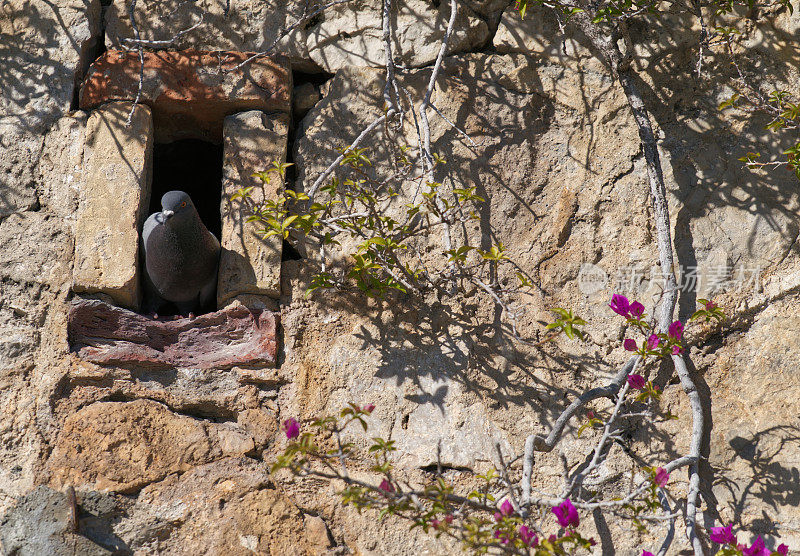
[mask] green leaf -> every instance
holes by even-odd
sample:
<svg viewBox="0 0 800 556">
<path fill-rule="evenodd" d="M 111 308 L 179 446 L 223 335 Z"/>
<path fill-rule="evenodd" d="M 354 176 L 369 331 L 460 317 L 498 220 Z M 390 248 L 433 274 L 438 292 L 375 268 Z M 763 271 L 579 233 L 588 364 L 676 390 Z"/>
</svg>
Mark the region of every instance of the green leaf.
<svg viewBox="0 0 800 556">
<path fill-rule="evenodd" d="M 725 100 L 718 105 L 718 110 L 724 110 L 735 106 L 735 102 L 740 98 L 740 94 L 734 93 L 733 95 Z"/>
</svg>

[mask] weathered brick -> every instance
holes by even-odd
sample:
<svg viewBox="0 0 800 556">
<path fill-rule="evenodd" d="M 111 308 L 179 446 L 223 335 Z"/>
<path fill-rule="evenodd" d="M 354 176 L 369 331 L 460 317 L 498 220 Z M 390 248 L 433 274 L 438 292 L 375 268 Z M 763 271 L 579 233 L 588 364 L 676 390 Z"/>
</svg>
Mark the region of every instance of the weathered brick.
<svg viewBox="0 0 800 556">
<path fill-rule="evenodd" d="M 71 303 L 68 320 L 68 336 L 71 348 L 81 359 L 97 364 L 138 369 L 166 370 L 175 368 L 200 370 L 230 368 L 240 365 L 271 367 L 275 365 L 277 345 L 276 336 L 279 314 L 268 311 L 253 311 L 237 303 L 216 312 L 200 315 L 194 318 L 152 319 L 100 301 L 77 298 Z"/>
<path fill-rule="evenodd" d="M 148 206 L 151 178 L 153 138 L 153 125 L 150 108 L 139 104 L 134 111 L 130 127 L 126 123 L 132 104 L 114 102 L 95 110 L 88 120 L 84 156 L 85 183 L 80 197 L 75 234 L 75 261 L 73 275 L 73 289 L 78 292 L 105 293 L 122 306 L 137 309 L 141 295 L 138 273 L 138 241 L 139 229 Z"/>
<path fill-rule="evenodd" d="M 256 232 L 257 224 L 245 222 L 249 215 L 248 204 L 239 200 L 231 201 L 231 197 L 238 189 L 253 186 L 251 201 L 260 205 L 264 200 L 275 199 L 284 187 L 279 175 L 274 174 L 269 184 L 265 184 L 251 174 L 270 168 L 272 161 L 284 162 L 286 157 L 288 124 L 288 115 L 284 113 L 267 114 L 260 111 L 249 111 L 224 118 L 224 157 L 223 170 L 222 249 L 217 297 L 220 308 L 238 297 L 246 305 L 251 306 L 253 301 L 251 294 L 279 297 L 282 247 L 282 238 L 274 236 L 263 240 Z"/>
<path fill-rule="evenodd" d="M 152 108 L 158 143 L 187 138 L 197 138 L 220 143 L 222 134 L 222 123 L 225 116 L 247 110 L 279 111 L 288 113 L 291 109 L 291 74 L 287 60 L 280 57 L 260 57 L 237 69 L 233 69 L 253 54 L 242 52 L 213 52 L 194 50 L 144 52 L 144 74 L 140 101 Z M 110 50 L 93 63 L 89 70 L 80 95 L 80 108 L 90 109 L 112 100 L 135 101 L 139 85 L 140 61 L 137 52 Z"/>
</svg>

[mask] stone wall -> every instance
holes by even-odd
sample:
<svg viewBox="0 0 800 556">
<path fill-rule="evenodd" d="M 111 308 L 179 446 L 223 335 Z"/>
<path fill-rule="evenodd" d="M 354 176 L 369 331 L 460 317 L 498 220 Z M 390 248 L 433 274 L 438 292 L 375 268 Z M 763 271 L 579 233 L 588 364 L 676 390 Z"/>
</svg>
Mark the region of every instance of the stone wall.
<svg viewBox="0 0 800 556">
<path fill-rule="evenodd" d="M 121 48 L 132 35 L 127 2 L 13 0 L 0 6 L 0 337 L 0 541 L 3 554 L 457 554 L 458 547 L 394 520 L 339 505 L 335 485 L 268 474 L 269 463 L 285 444 L 278 422 L 336 412 L 347 402 L 375 404 L 370 433 L 396 439 L 398 471 L 414 481 L 429 478 L 439 440 L 448 479 L 463 486 L 494 463 L 494 444 L 518 452 L 530 431 L 543 431 L 579 391 L 606 379 L 624 355 L 604 345 L 622 340 L 620 323 L 605 307 L 616 276 L 633 267 L 644 273 L 635 294 L 651 311 L 658 284 L 649 277 L 656 258 L 642 152 L 625 97 L 577 33 L 556 43 L 542 42 L 541 33 L 557 33 L 557 23 L 534 13 L 521 23 L 508 0 L 466 1 L 432 100 L 475 144 L 468 142 L 444 119 L 432 117 L 432 149 L 445 157 L 453 181 L 473 185 L 487 201 L 481 210 L 482 249 L 497 240 L 540 286 L 518 323 L 521 335 L 536 337 L 553 306 L 569 306 L 589 322 L 587 343 L 559 342 L 542 350 L 513 341 L 487 301 L 407 298 L 382 303 L 328 291 L 307 296 L 308 276 L 301 261 L 281 256 L 281 245 L 230 232 L 244 223 L 232 206 L 223 207 L 223 241 L 235 269 L 219 299 L 224 319 L 208 318 L 209 330 L 224 321 L 233 331 L 252 330 L 243 308 L 280 312 L 269 333 L 248 336 L 219 358 L 168 359 L 113 342 L 70 344 L 68 320 L 79 296 L 106 293 L 118 304 L 137 307 L 135 231 L 148 201 L 114 194 L 117 190 L 146 191 L 148 142 L 179 138 L 187 120 L 207 139 L 225 142 L 224 192 L 236 191 L 267 158 L 295 162 L 291 186 L 300 192 L 383 108 L 380 0 L 360 0 L 338 7 L 281 36 L 302 14 L 302 2 L 208 1 L 139 0 L 134 14 L 142 39 L 160 41 L 201 23 L 162 48 L 200 59 L 200 96 L 211 90 L 211 51 L 261 52 L 273 44 L 306 81 L 291 121 L 291 73 L 263 62 L 265 75 L 283 71 L 282 81 L 217 76 L 216 108 L 161 111 L 159 68 L 178 59 L 162 51 L 149 52 L 143 103 L 126 126 L 130 88 L 108 79 L 102 98 L 76 88 L 87 76 L 104 74 L 111 49 L 89 70 L 103 46 Z M 638 69 L 658 135 L 679 265 L 698 268 L 699 285 L 678 300 L 682 320 L 694 312 L 697 298 L 710 295 L 733 317 L 728 327 L 692 338 L 690 352 L 702 395 L 712 399 L 704 498 L 715 502 L 707 513 L 800 548 L 796 367 L 800 278 L 798 192 L 792 174 L 748 172 L 735 159 L 748 151 L 780 148 L 759 122 L 723 116 L 715 109 L 727 86 L 693 77 L 693 38 L 676 21 L 660 20 L 631 29 L 638 36 L 659 38 Z M 449 3 L 406 0 L 393 15 L 398 62 L 409 68 L 398 79 L 412 94 L 423 90 L 448 17 Z M 741 45 L 757 67 L 800 95 L 797 10 L 750 32 Z M 664 369 L 652 377 L 664 391 L 663 406 L 678 416 L 659 437 L 648 430 L 630 430 L 633 451 L 648 462 L 659 452 L 674 456 L 686 449 L 690 410 L 681 389 Z M 587 534 L 602 532 L 597 554 L 631 554 L 663 537 L 663 526 L 639 538 L 615 524 L 585 522 Z M 398 129 L 377 130 L 369 142 L 378 162 L 390 141 L 418 142 L 412 119 Z M 558 452 L 538 459 L 534 486 L 551 484 L 562 476 Z M 610 276 L 606 287 L 587 293 L 577 279 L 585 262 L 600 268 Z M 585 446 L 571 434 L 560 446 L 567 459 L 580 460 Z M 178 325 L 163 325 L 157 333 L 191 344 L 195 337 Z M 602 472 L 609 478 L 630 474 L 613 452 Z M 235 359 L 252 344 L 272 355 L 262 360 Z M 122 217 L 130 224 L 122 240 L 108 235 Z M 727 280 L 743 269 L 756 273 L 753 282 Z M 85 200 L 107 199 L 105 213 Z M 148 326 L 130 317 L 134 336 Z M 367 464 L 351 472 L 371 479 Z M 687 548 L 678 533 L 672 553 Z M 240 104 L 219 109 L 221 98 L 234 101 Z"/>
</svg>

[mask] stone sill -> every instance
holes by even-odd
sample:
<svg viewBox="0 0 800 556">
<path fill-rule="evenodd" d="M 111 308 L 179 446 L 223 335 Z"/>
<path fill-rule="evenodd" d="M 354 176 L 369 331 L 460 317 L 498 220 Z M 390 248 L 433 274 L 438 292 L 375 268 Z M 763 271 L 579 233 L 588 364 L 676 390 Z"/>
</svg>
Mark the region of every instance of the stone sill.
<svg viewBox="0 0 800 556">
<path fill-rule="evenodd" d="M 221 310 L 191 318 L 165 318 L 153 319 L 101 301 L 76 297 L 71 303 L 68 318 L 68 339 L 71 351 L 82 359 L 99 365 L 158 370 L 177 369 L 221 369 L 243 366 L 275 367 L 277 351 L 277 331 L 279 313 L 249 309 L 237 301 Z"/>
</svg>

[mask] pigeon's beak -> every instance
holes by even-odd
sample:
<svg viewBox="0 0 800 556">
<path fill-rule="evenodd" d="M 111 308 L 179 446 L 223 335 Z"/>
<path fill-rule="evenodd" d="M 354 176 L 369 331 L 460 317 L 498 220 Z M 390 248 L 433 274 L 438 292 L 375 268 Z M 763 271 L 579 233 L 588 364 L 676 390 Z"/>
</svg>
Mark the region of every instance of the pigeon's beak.
<svg viewBox="0 0 800 556">
<path fill-rule="evenodd" d="M 170 210 L 162 210 L 162 215 L 167 219 L 173 216 L 174 215 L 174 211 Z"/>
</svg>

